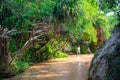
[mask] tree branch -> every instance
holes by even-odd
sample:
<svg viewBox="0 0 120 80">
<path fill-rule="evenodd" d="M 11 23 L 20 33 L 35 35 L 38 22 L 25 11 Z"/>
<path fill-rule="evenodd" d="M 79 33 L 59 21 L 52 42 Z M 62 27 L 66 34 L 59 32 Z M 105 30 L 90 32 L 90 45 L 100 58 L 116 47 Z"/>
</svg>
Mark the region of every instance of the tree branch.
<svg viewBox="0 0 120 80">
<path fill-rule="evenodd" d="M 50 42 L 56 40 L 53 38 L 51 38 L 43 47 L 39 49 L 36 53 L 38 53 L 46 47 L 46 45 L 50 43 Z"/>
<path fill-rule="evenodd" d="M 53 52 L 55 52 L 62 49 L 67 43 L 69 40 L 69 38 L 67 38 L 67 39 L 63 45 L 58 49 Z"/>
</svg>

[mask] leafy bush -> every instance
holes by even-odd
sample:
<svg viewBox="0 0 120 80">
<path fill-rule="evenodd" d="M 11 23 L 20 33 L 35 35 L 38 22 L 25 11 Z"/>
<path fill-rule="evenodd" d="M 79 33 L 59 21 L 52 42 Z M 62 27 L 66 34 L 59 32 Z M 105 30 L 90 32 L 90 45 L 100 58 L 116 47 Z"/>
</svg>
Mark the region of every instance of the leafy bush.
<svg viewBox="0 0 120 80">
<path fill-rule="evenodd" d="M 12 63 L 15 65 L 17 73 L 25 71 L 30 64 L 27 62 L 19 60 L 17 60 Z"/>
<path fill-rule="evenodd" d="M 81 46 L 81 52 L 82 54 L 86 54 L 86 53 L 88 46 L 87 46 L 83 44 L 79 45 Z"/>
<path fill-rule="evenodd" d="M 67 54 L 59 51 L 58 51 L 54 53 L 53 52 L 53 57 L 58 58 L 63 58 L 69 56 Z"/>
</svg>

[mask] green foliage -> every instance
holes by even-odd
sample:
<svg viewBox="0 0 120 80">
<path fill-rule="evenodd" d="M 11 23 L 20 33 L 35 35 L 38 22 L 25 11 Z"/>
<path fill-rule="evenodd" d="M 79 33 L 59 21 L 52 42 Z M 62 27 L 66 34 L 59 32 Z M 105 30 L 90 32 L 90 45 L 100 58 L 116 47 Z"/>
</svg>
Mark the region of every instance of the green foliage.
<svg viewBox="0 0 120 80">
<path fill-rule="evenodd" d="M 114 13 L 113 15 L 107 16 L 108 22 L 108 23 L 111 27 L 112 28 L 120 22 L 119 20 L 118 22 L 118 16 Z"/>
<path fill-rule="evenodd" d="M 17 49 L 15 41 L 13 41 L 15 40 L 11 41 L 9 45 L 10 45 L 9 49 L 11 53 L 14 53 Z"/>
<path fill-rule="evenodd" d="M 24 0 L 19 1 L 11 0 L 12 1 L 7 1 L 3 2 L 2 7 L 2 13 L 4 13 L 2 22 L 3 26 L 7 26 L 11 29 L 13 28 L 21 30 L 27 30 L 32 28 L 31 25 L 36 22 L 41 22 L 51 19 L 49 20 L 54 19 L 55 21 L 57 17 L 58 20 L 60 20 L 59 24 L 63 23 L 62 24 L 64 28 L 64 29 L 68 31 L 70 36 L 72 37 L 76 36 L 92 42 L 97 42 L 96 36 L 95 38 L 96 32 L 94 35 L 95 29 L 92 27 L 95 25 L 97 25 L 99 27 L 103 26 L 101 27 L 107 28 L 105 29 L 107 30 L 103 29 L 106 36 L 110 36 L 109 31 L 110 28 L 108 24 L 108 26 L 105 25 L 109 23 L 106 22 L 106 17 L 103 16 L 105 15 L 100 15 L 100 13 L 99 9 L 98 4 L 96 1 L 96 0 L 61 0 L 63 1 L 59 0 L 54 1 L 50 0 L 46 0 L 42 1 L 42 2 L 38 0 L 32 1 L 22 1 Z M 56 21 L 54 23 L 58 24 L 56 22 Z M 88 38 L 86 37 L 87 35 L 88 37 Z"/>
<path fill-rule="evenodd" d="M 25 30 L 30 29 L 32 24 L 35 22 L 40 22 L 45 21 L 49 19 L 56 19 L 53 17 L 55 17 L 61 20 L 61 19 L 64 20 L 59 22 L 63 22 L 63 25 L 65 29 L 69 31 L 69 33 L 71 36 L 75 35 L 80 37 L 82 36 L 80 36 L 82 32 L 88 33 L 84 31 L 84 27 L 88 27 L 90 26 L 97 25 L 101 27 L 101 25 L 105 25 L 103 26 L 106 27 L 105 24 L 107 24 L 103 16 L 99 16 L 100 14 L 98 13 L 100 13 L 97 1 L 95 0 L 61 0 L 63 1 L 59 0 L 54 1 L 50 0 L 46 0 L 42 1 L 42 2 L 38 0 L 32 1 L 26 1 L 20 0 L 22 1 L 14 0 L 10 0 L 12 1 L 7 1 L 3 2 L 1 10 L 3 14 L 3 18 L 2 22 L 3 26 L 7 26 L 12 29 L 13 28 L 19 29 L 21 30 Z M 115 3 L 115 0 L 113 1 L 107 1 L 101 0 L 99 1 L 106 2 L 111 3 Z M 108 33 L 110 31 L 107 31 L 107 35 Z M 108 27 L 109 29 L 111 28 L 109 27 Z M 103 5 L 102 7 L 104 7 Z M 95 41 L 94 39 L 93 41 Z M 114 22 L 113 23 L 114 25 Z M 65 28 L 66 27 L 68 28 Z"/>
<path fill-rule="evenodd" d="M 53 11 L 53 15 L 59 19 L 60 21 L 62 19 L 63 21 L 66 17 L 70 17 L 71 16 L 72 17 L 76 15 L 76 12 L 74 8 L 73 8 L 75 4 L 77 1 L 78 0 L 64 0 L 60 1 L 62 0 L 57 0 L 56 2 L 56 6 L 55 6 Z"/>
<path fill-rule="evenodd" d="M 113 11 L 119 10 L 119 8 L 117 4 L 118 1 L 119 3 L 119 0 L 99 0 L 99 3 L 100 9 L 104 11 L 105 13 Z"/>
<path fill-rule="evenodd" d="M 91 26 L 93 26 L 94 18 L 94 16 L 97 16 L 99 12 L 98 7 L 96 0 L 83 0 L 85 1 L 80 0 L 76 1 L 78 0 L 68 0 L 70 1 L 65 0 L 60 2 L 59 3 L 57 9 L 56 8 L 54 9 L 57 13 L 56 9 L 57 10 L 58 10 L 59 13 L 57 18 L 59 19 L 59 16 L 62 16 L 64 13 L 64 16 L 63 17 L 60 17 L 60 19 L 63 18 L 62 20 L 66 22 L 63 22 L 63 25 L 66 30 L 69 31 L 69 34 L 73 39 L 76 35 L 76 37 L 80 37 L 86 40 L 91 40 L 89 41 L 97 42 L 95 29 Z M 85 39 L 86 34 L 89 38 L 87 39 Z M 90 34 L 93 33 L 94 33 L 95 31 L 95 34 Z M 59 12 L 59 11 L 63 11 L 61 12 Z M 67 13 L 68 11 L 69 13 L 69 14 Z M 65 7 L 65 11 L 64 9 Z M 66 18 L 67 17 L 69 18 Z M 87 27 L 89 28 L 86 28 Z"/>
<path fill-rule="evenodd" d="M 22 54 L 19 60 L 29 62 L 31 64 L 33 62 L 35 61 L 33 60 L 37 58 L 35 56 L 35 58 L 31 56 L 34 56 L 34 51 L 35 53 L 34 49 L 29 49 L 24 52 L 26 53 L 23 53 L 23 56 Z"/>
<path fill-rule="evenodd" d="M 97 43 L 97 36 L 96 38 L 97 33 L 94 27 L 93 26 L 90 26 L 86 27 L 84 32 L 80 34 L 83 36 L 81 36 L 83 40 L 89 41 L 92 42 Z"/>
<path fill-rule="evenodd" d="M 77 46 L 73 46 L 72 48 L 72 52 L 76 54 L 77 54 Z"/>
<path fill-rule="evenodd" d="M 100 14 L 96 16 L 95 16 L 93 24 L 94 24 L 94 27 L 98 28 L 96 27 L 100 27 L 102 29 L 103 33 L 103 35 L 104 35 L 106 40 L 110 37 L 111 33 L 111 28 L 109 24 L 108 25 L 108 21 L 107 17 L 104 16 L 106 15 Z"/>
<path fill-rule="evenodd" d="M 12 63 L 15 65 L 17 73 L 22 72 L 26 69 L 27 69 L 27 68 L 29 65 L 29 63 L 24 61 L 17 60 Z"/>
<path fill-rule="evenodd" d="M 25 30 L 30 29 L 32 24 L 37 21 L 41 21 L 40 22 L 45 20 L 49 18 L 51 18 L 52 12 L 51 14 L 54 5 L 55 3 L 53 1 L 49 0 L 45 0 L 42 2 L 38 0 L 34 1 L 30 2 L 32 1 L 22 1 L 12 0 L 10 1 L 6 1 L 2 3 L 2 13 L 4 13 L 3 16 L 2 24 L 4 24 L 1 26 L 5 26 L 11 29 L 15 28 L 13 29 Z"/>
<path fill-rule="evenodd" d="M 81 44 L 81 52 L 82 54 L 86 54 L 86 53 L 88 46 L 83 44 Z"/>
<path fill-rule="evenodd" d="M 115 13 L 114 14 L 110 16 L 107 16 L 107 17 L 109 21 L 110 22 L 108 22 L 110 26 L 115 26 L 115 24 L 120 23 L 120 16 L 119 18 L 120 14 L 120 13 L 119 9 L 120 11 L 119 0 L 99 0 L 99 5 L 100 9 L 104 12 L 103 13 L 107 14 L 111 12 Z"/>
<path fill-rule="evenodd" d="M 61 58 L 68 57 L 68 55 L 67 54 L 60 51 L 56 51 L 58 52 L 53 53 L 53 57 L 57 58 Z"/>
<path fill-rule="evenodd" d="M 51 54 L 53 52 L 51 44 L 48 44 L 47 47 L 47 52 Z"/>
<path fill-rule="evenodd" d="M 106 40 L 109 39 L 110 35 L 111 37 L 111 32 L 115 25 L 118 23 L 117 18 L 118 18 L 116 14 L 108 16 L 104 14 L 100 14 L 96 16 L 95 15 L 93 23 L 95 27 L 101 27 Z"/>
<path fill-rule="evenodd" d="M 47 55 L 48 59 L 53 58 L 53 46 L 52 48 L 51 44 L 48 44 L 46 47 Z"/>
<path fill-rule="evenodd" d="M 46 48 L 48 56 L 48 58 L 56 58 L 67 57 L 67 54 L 59 51 L 55 51 L 59 48 L 58 47 L 62 45 L 62 42 L 55 41 L 54 43 L 54 47 L 53 48 L 51 44 L 48 44 L 46 47 Z M 56 44 L 60 43 L 59 44 L 59 45 Z"/>
</svg>

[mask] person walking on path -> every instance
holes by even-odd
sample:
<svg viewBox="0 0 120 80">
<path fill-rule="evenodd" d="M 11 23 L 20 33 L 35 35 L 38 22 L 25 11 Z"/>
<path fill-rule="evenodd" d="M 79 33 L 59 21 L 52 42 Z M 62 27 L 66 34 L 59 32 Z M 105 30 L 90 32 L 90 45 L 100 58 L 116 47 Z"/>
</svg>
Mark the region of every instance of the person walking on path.
<svg viewBox="0 0 120 80">
<path fill-rule="evenodd" d="M 92 53 L 91 52 L 90 48 L 88 46 L 87 52 L 86 50 L 87 54 L 88 54 Z"/>
<path fill-rule="evenodd" d="M 80 54 L 80 44 L 77 48 L 77 54 Z"/>
</svg>

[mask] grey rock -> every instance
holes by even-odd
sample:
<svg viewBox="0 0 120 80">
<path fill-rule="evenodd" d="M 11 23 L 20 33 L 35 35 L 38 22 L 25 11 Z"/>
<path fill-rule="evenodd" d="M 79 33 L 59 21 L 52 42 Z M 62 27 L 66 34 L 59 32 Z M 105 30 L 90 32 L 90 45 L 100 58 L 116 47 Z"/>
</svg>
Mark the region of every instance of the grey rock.
<svg viewBox="0 0 120 80">
<path fill-rule="evenodd" d="M 103 47 L 96 52 L 91 64 L 89 71 L 88 80 L 120 80 L 120 24 L 118 25 L 117 25 L 113 31 L 113 33 L 111 37 L 106 43 L 104 46 L 105 47 Z"/>
</svg>

